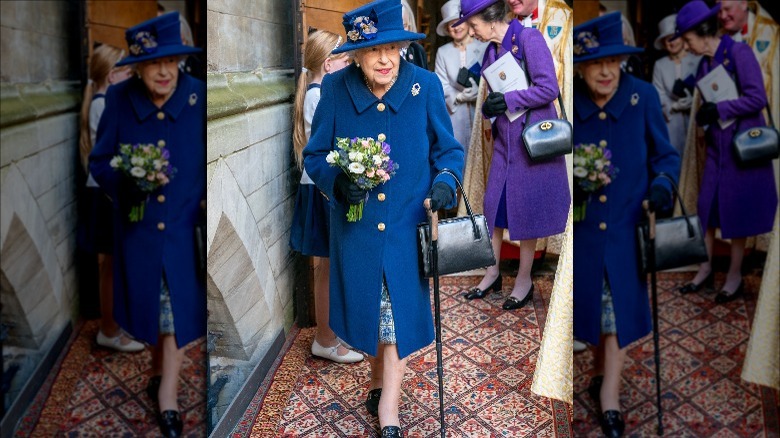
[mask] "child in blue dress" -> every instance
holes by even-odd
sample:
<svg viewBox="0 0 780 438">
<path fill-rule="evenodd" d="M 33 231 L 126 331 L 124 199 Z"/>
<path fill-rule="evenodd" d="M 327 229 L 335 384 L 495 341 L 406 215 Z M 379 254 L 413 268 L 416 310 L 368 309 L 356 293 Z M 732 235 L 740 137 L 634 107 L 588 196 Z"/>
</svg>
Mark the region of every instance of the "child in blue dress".
<svg viewBox="0 0 780 438">
<path fill-rule="evenodd" d="M 320 99 L 320 82 L 325 75 L 339 70 L 349 65 L 350 61 L 348 54 L 333 55 L 330 53 L 342 43 L 342 38 L 330 32 L 319 30 L 308 35 L 304 55 L 304 70 L 299 77 L 296 91 L 293 141 L 296 161 L 302 172 L 301 180 L 296 199 L 291 230 L 290 247 L 304 255 L 313 257 L 315 312 L 317 330 L 311 349 L 313 355 L 340 363 L 352 363 L 362 361 L 363 355 L 344 347 L 329 326 L 329 214 L 328 201 L 315 185 L 303 167 L 302 152 L 311 134 L 311 125 L 317 105 Z"/>
</svg>

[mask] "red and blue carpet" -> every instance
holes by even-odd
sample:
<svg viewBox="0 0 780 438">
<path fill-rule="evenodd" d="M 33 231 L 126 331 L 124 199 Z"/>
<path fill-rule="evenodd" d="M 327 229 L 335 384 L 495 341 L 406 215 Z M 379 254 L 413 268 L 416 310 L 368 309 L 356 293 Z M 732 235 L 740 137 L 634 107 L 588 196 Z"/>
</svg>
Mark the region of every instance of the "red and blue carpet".
<svg viewBox="0 0 780 438">
<path fill-rule="evenodd" d="M 745 297 L 726 304 L 715 304 L 714 293 L 678 294 L 677 289 L 692 279 L 693 273 L 663 273 L 658 276 L 662 406 L 664 414 L 664 435 L 678 437 L 779 437 L 777 391 L 743 381 L 740 377 L 761 278 L 756 275 L 745 276 Z M 630 346 L 623 374 L 621 397 L 627 436 L 654 436 L 657 428 L 654 357 L 652 335 Z M 575 407 L 574 432 L 579 438 L 600 436 L 595 402 L 588 396 L 587 390 L 593 370 L 593 354 L 589 350 L 574 355 Z M 715 286 L 719 288 L 725 279 L 725 275 L 717 274 Z"/>
<path fill-rule="evenodd" d="M 136 354 L 115 352 L 98 346 L 95 341 L 98 328 L 98 321 L 88 321 L 79 328 L 77 336 L 70 343 L 27 412 L 16 432 L 16 437 L 92 436 L 107 437 L 159 437 L 155 409 L 145 391 L 151 367 L 151 356 L 148 350 Z M 185 358 L 179 380 L 179 405 L 182 412 L 185 437 L 202 437 L 206 436 L 205 419 L 205 342 L 197 341 L 185 347 Z"/>
<path fill-rule="evenodd" d="M 494 436 L 531 437 L 548 436 L 571 437 L 571 404 L 534 395 L 530 390 L 552 287 L 552 275 L 535 277 L 536 290 L 533 305 L 514 312 L 505 311 L 500 307 L 513 284 L 505 282 L 503 295 L 493 294 L 483 300 L 465 301 L 460 295 L 479 281 L 478 277 L 444 277 L 441 282 L 443 350 L 445 385 L 445 414 L 448 436 L 481 437 Z M 313 358 L 309 352 L 315 329 L 293 329 L 279 357 L 233 433 L 231 437 L 364 437 L 377 435 L 378 420 L 368 414 L 363 405 L 369 385 L 369 367 L 367 361 L 349 366 Z M 402 390 L 401 423 L 407 437 L 439 436 L 438 388 L 434 344 L 410 356 Z"/>
</svg>

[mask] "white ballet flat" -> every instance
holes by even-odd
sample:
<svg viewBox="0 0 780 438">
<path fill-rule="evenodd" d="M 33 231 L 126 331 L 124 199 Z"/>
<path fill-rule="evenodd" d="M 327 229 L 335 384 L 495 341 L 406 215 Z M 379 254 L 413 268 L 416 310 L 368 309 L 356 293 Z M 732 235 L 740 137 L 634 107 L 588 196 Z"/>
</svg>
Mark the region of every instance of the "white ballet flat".
<svg viewBox="0 0 780 438">
<path fill-rule="evenodd" d="M 362 361 L 365 357 L 361 354 L 349 349 L 345 355 L 338 355 L 338 347 L 342 344 L 338 343 L 332 347 L 323 347 L 314 339 L 311 349 L 312 355 L 339 363 L 354 363 Z"/>
</svg>

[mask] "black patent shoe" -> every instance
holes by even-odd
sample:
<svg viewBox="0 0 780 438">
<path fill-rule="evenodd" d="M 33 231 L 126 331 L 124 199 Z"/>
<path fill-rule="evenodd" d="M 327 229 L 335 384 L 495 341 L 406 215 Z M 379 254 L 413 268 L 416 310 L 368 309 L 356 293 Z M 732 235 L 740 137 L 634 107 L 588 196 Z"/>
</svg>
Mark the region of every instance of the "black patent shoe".
<svg viewBox="0 0 780 438">
<path fill-rule="evenodd" d="M 534 289 L 533 282 L 526 296 L 522 300 L 518 300 L 517 298 L 510 296 L 506 299 L 502 306 L 503 310 L 512 310 L 519 309 L 525 306 L 528 302 L 532 300 Z"/>
<path fill-rule="evenodd" d="M 598 375 L 593 377 L 592 377 L 589 385 L 587 391 L 592 400 L 595 402 L 596 406 L 600 406 L 600 392 L 603 381 L 603 375 Z"/>
<path fill-rule="evenodd" d="M 161 376 L 157 375 L 158 376 L 152 376 L 149 380 L 146 388 L 146 392 L 151 401 L 155 404 L 158 404 L 158 395 L 161 382 Z"/>
<path fill-rule="evenodd" d="M 609 438 L 618 438 L 624 435 L 623 434 L 625 429 L 625 423 L 620 412 L 616 410 L 609 410 L 602 413 L 601 424 L 602 432 Z"/>
<path fill-rule="evenodd" d="M 723 289 L 717 294 L 715 298 L 715 302 L 721 304 L 729 302 L 734 300 L 744 294 L 744 282 L 740 281 L 738 288 L 733 292 L 728 292 Z"/>
<path fill-rule="evenodd" d="M 677 290 L 682 294 L 687 294 L 697 292 L 705 287 L 711 290 L 714 286 L 714 269 L 708 275 L 702 282 L 697 284 L 692 282 L 688 283 Z"/>
<path fill-rule="evenodd" d="M 403 434 L 399 426 L 384 426 L 381 431 L 381 438 L 402 438 Z"/>
<path fill-rule="evenodd" d="M 165 438 L 176 438 L 182 436 L 183 425 L 179 411 L 173 410 L 167 410 L 158 414 L 158 422 L 160 431 Z"/>
<path fill-rule="evenodd" d="M 378 388 L 369 391 L 367 398 L 365 402 L 365 406 L 369 414 L 373 416 L 378 416 L 378 407 L 382 392 L 382 388 Z"/>
<path fill-rule="evenodd" d="M 464 297 L 468 300 L 478 299 L 482 299 L 486 296 L 492 291 L 500 292 L 502 289 L 502 278 L 500 274 L 495 281 L 485 289 L 483 290 L 476 287 L 472 288 L 468 293 L 464 294 Z"/>
</svg>

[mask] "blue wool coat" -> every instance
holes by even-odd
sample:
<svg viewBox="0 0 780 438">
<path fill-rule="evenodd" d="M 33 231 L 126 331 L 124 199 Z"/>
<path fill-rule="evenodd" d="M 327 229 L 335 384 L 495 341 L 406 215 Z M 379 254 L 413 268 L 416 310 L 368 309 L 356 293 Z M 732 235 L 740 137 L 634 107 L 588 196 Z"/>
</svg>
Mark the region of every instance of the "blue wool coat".
<svg viewBox="0 0 780 438">
<path fill-rule="evenodd" d="M 586 206 L 586 218 L 574 224 L 574 332 L 576 337 L 595 345 L 600 339 L 601 296 L 604 276 L 608 276 L 615 311 L 618 343 L 623 347 L 647 334 L 652 329 L 646 279 L 640 276 L 635 226 L 645 216 L 641 203 L 646 199 L 650 184 L 660 184 L 670 189 L 667 179 L 654 179 L 662 172 L 678 179 L 681 158 L 670 142 L 657 91 L 652 85 L 623 73 L 616 93 L 602 110 L 589 98 L 584 82 L 576 85 L 574 95 L 574 144 L 605 144 L 612 151 L 612 162 L 619 170 L 612 183 L 591 195 Z"/>
<path fill-rule="evenodd" d="M 90 156 L 90 171 L 103 190 L 113 199 L 115 231 L 114 274 L 114 316 L 119 325 L 135 337 L 153 345 L 157 342 L 159 330 L 160 286 L 164 269 L 169 288 L 173 311 L 177 345 L 181 347 L 206 334 L 206 306 L 205 281 L 196 277 L 196 255 L 194 245 L 194 226 L 203 213 L 200 204 L 205 198 L 205 169 L 206 155 L 205 132 L 205 83 L 180 72 L 176 91 L 160 110 L 147 97 L 145 87 L 139 78 L 134 78 L 109 88 L 106 98 L 106 108 L 99 125 L 96 144 Z M 140 222 L 130 223 L 119 203 L 126 202 L 126 195 L 120 190 L 121 174 L 110 167 L 110 159 L 117 154 L 120 143 L 155 143 L 163 142 L 170 152 L 169 162 L 177 169 L 170 183 L 151 193 L 145 208 L 144 218 Z"/>
<path fill-rule="evenodd" d="M 771 161 L 749 166 L 741 166 L 735 158 L 732 144 L 734 136 L 741 131 L 766 125 L 762 112 L 767 103 L 766 94 L 759 64 L 750 46 L 732 41 L 726 34 L 712 58 L 706 57 L 700 62 L 697 74 L 697 81 L 721 64 L 735 81 L 741 94 L 737 99 L 719 102 L 716 107 L 722 120 L 737 119 L 735 123 L 723 130 L 718 123 L 711 124 L 706 131 L 706 156 L 697 208 L 704 229 L 712 224 L 711 217 L 715 215 L 723 238 L 739 238 L 757 235 L 771 231 L 773 225 L 778 202 L 773 170 Z"/>
<path fill-rule="evenodd" d="M 461 179 L 464 157 L 463 148 L 454 137 L 440 82 L 434 74 L 401 59 L 397 81 L 380 101 L 371 93 L 364 82 L 362 70 L 354 65 L 325 76 L 321 86 L 321 98 L 313 120 L 311 137 L 303 152 L 305 168 L 315 183 L 330 199 L 330 327 L 347 343 L 372 355 L 377 355 L 380 299 L 383 275 L 387 283 L 394 316 L 398 353 L 401 358 L 429 344 L 434 337 L 428 282 L 421 277 L 419 269 L 416 225 L 427 220 L 423 202 L 436 176 L 454 190 L 454 181 L 447 175 L 435 176 L 442 168 L 452 169 Z M 341 169 L 327 165 L 326 154 L 336 148 L 336 137 L 377 137 L 382 132 L 391 148 L 390 158 L 399 164 L 396 174 L 386 183 L 371 190 L 360 221 L 352 223 L 346 221 L 347 204 L 339 202 L 334 195 L 334 182 Z M 413 95 L 412 88 L 420 90 Z"/>
</svg>

